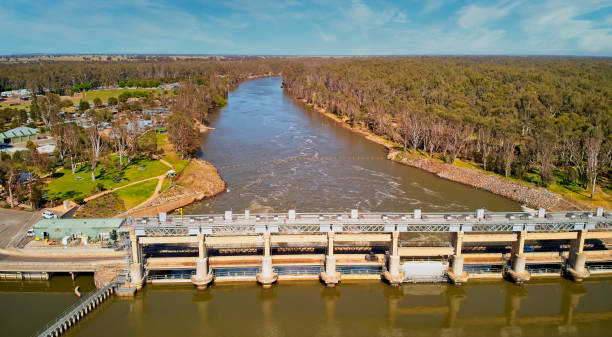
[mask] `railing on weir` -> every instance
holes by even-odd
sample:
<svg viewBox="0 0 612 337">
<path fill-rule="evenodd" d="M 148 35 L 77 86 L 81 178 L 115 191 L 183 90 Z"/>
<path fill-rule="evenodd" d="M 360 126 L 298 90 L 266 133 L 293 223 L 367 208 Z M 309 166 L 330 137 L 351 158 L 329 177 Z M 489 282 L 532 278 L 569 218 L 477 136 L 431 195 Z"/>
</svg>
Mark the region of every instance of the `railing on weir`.
<svg viewBox="0 0 612 337">
<path fill-rule="evenodd" d="M 212 272 L 216 278 L 239 277 L 254 277 L 261 272 L 261 267 L 239 267 L 235 268 L 213 268 Z"/>
<path fill-rule="evenodd" d="M 445 275 L 414 275 L 406 276 L 404 280 L 405 283 L 430 283 L 447 282 L 449 281 L 448 276 L 444 274 Z"/>
<path fill-rule="evenodd" d="M 125 282 L 128 272 L 124 270 L 118 274 L 114 281 L 97 290 L 91 291 L 83 296 L 76 302 L 67 308 L 51 320 L 43 327 L 31 335 L 32 337 L 37 336 L 43 337 L 52 336 L 53 332 L 57 330 L 66 320 L 66 317 L 73 317 L 91 303 L 92 299 L 102 295 L 111 288 L 114 288 Z"/>
<path fill-rule="evenodd" d="M 487 274 L 501 274 L 506 269 L 502 266 L 501 266 L 479 265 L 464 265 L 464 271 L 465 271 L 472 275 Z"/>
<path fill-rule="evenodd" d="M 600 273 L 612 273 L 612 265 L 610 264 L 591 264 L 586 266 L 586 267 L 589 271 L 590 272 L 595 274 Z"/>
<path fill-rule="evenodd" d="M 539 275 L 548 274 L 561 275 L 561 274 L 563 270 L 561 266 L 557 268 L 531 268 L 527 265 L 525 270 L 529 271 L 531 275 L 535 275 L 535 276 Z"/>
<path fill-rule="evenodd" d="M 419 212 L 405 213 L 296 213 L 292 211 L 288 213 L 258 214 L 235 214 L 231 213 L 206 215 L 148 217 L 136 218 L 130 221 L 130 226 L 134 227 L 137 236 L 181 236 L 201 234 L 212 235 L 254 235 L 266 232 L 285 234 L 335 232 L 366 233 L 415 232 L 504 232 L 531 231 L 552 232 L 588 229 L 589 230 L 612 230 L 612 214 L 601 210 L 594 212 L 555 212 L 551 213 L 533 212 L 488 212 L 479 210 L 474 213 L 423 213 Z"/>
<path fill-rule="evenodd" d="M 190 273 L 178 273 L 162 274 L 148 275 L 146 278 L 147 281 L 170 280 L 191 280 L 192 275 L 195 275 L 195 271 L 191 271 Z"/>
<path fill-rule="evenodd" d="M 288 267 L 282 266 L 276 266 L 272 268 L 275 274 L 284 276 L 291 275 L 318 275 L 324 270 L 322 266 L 286 266 Z"/>
<path fill-rule="evenodd" d="M 376 275 L 383 274 L 384 270 L 383 266 L 352 266 L 336 265 L 336 271 L 342 274 L 353 275 Z"/>
</svg>

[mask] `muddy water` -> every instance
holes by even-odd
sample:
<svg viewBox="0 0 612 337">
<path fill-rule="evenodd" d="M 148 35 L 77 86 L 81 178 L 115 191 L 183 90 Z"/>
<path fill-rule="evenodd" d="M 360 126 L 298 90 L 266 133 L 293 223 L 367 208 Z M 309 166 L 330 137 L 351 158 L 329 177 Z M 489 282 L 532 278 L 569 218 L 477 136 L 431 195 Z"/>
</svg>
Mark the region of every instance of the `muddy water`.
<svg viewBox="0 0 612 337">
<path fill-rule="evenodd" d="M 386 149 L 340 126 L 316 112 L 309 111 L 285 94 L 281 88 L 281 77 L 255 79 L 244 83 L 230 94 L 227 106 L 211 116 L 211 126 L 217 129 L 204 136 L 201 157 L 218 167 L 222 176 L 228 182 L 229 192 L 187 207 L 189 213 L 218 213 L 228 209 L 238 213 L 246 209 L 256 212 L 274 211 L 281 212 L 294 208 L 303 212 L 335 211 L 353 208 L 372 211 L 409 211 L 417 207 L 427 211 L 456 211 L 483 208 L 498 211 L 520 209 L 517 203 L 490 193 L 441 179 L 429 173 L 385 160 Z"/>
<path fill-rule="evenodd" d="M 133 300 L 114 298 L 88 317 L 84 323 L 69 331 L 68 336 L 222 336 L 520 336 L 608 336 L 612 325 L 612 290 L 610 282 L 590 281 L 580 285 L 564 280 L 531 283 L 521 287 L 505 282 L 470 283 L 460 287 L 445 285 L 405 285 L 396 290 L 379 282 L 345 283 L 334 289 L 329 289 L 315 282 L 291 283 L 280 284 L 269 290 L 264 290 L 254 284 L 217 285 L 200 293 L 191 286 L 149 286 Z"/>
</svg>

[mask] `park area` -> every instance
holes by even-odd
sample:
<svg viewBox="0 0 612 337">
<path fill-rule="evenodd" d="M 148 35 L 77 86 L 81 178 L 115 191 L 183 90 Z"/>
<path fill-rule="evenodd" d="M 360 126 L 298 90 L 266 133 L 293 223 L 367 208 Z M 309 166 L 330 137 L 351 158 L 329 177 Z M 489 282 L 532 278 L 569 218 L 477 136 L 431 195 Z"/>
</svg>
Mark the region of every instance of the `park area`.
<svg viewBox="0 0 612 337">
<path fill-rule="evenodd" d="M 46 187 L 47 198 L 58 203 L 64 200 L 72 200 L 81 205 L 76 213 L 75 217 L 112 217 L 136 207 L 169 188 L 172 184 L 167 174 L 170 169 L 178 173 L 182 172 L 187 166 L 189 161 L 181 159 L 172 149 L 171 145 L 167 143 L 165 134 L 156 134 L 159 148 L 164 154 L 159 160 L 145 156 L 140 156 L 132 159 L 123 169 L 119 169 L 119 159 L 117 155 L 113 155 L 107 160 L 99 164 L 95 171 L 96 180 L 92 182 L 90 166 L 86 163 L 73 174 L 70 169 L 62 169 L 51 175 Z"/>
</svg>

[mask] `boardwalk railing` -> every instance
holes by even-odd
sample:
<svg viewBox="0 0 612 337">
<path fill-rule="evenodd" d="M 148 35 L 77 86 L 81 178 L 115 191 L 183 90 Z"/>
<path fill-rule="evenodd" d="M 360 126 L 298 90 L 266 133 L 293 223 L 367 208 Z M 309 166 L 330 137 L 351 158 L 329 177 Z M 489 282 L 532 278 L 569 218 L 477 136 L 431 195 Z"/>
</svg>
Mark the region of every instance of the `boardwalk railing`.
<svg viewBox="0 0 612 337">
<path fill-rule="evenodd" d="M 116 279 L 105 286 L 95 291 L 93 291 L 85 295 L 78 301 L 59 314 L 45 326 L 34 333 L 32 336 L 47 337 L 57 336 L 73 325 L 85 315 L 93 309 L 109 296 L 113 294 L 115 289 L 121 284 L 125 283 L 127 271 L 124 271 L 116 277 Z"/>
</svg>

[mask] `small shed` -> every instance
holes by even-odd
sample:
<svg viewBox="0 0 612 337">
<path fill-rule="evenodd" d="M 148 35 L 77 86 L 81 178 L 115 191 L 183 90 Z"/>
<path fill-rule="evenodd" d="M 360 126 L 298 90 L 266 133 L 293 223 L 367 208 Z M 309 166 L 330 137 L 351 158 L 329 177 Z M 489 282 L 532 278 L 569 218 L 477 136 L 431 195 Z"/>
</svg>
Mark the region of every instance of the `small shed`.
<svg viewBox="0 0 612 337">
<path fill-rule="evenodd" d="M 37 129 L 21 126 L 16 128 L 0 133 L 0 142 L 7 144 L 21 143 L 24 142 L 37 140 L 38 131 Z"/>
<path fill-rule="evenodd" d="M 125 219 L 104 218 L 96 219 L 59 219 L 43 219 L 37 222 L 33 228 L 35 236 L 45 240 L 45 238 L 58 240 L 68 236 L 72 236 L 79 237 L 85 235 L 96 242 L 102 238 L 108 238 L 114 229 L 116 231 L 124 224 Z"/>
</svg>

